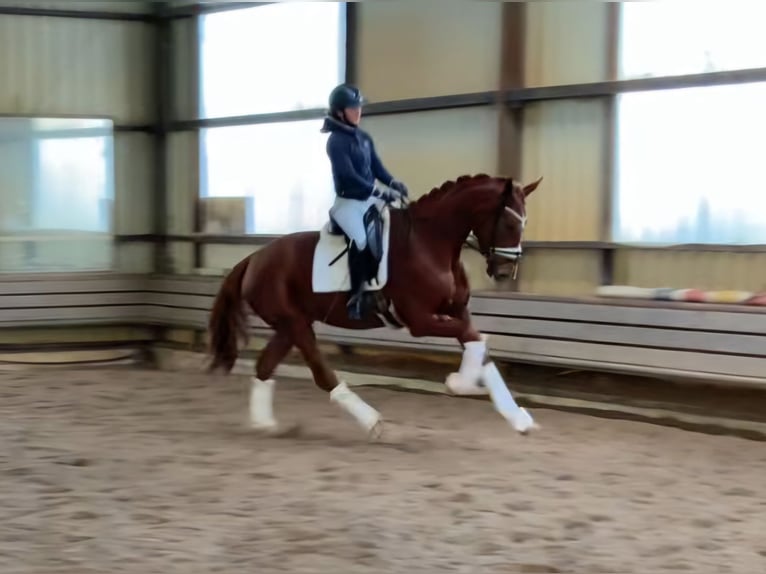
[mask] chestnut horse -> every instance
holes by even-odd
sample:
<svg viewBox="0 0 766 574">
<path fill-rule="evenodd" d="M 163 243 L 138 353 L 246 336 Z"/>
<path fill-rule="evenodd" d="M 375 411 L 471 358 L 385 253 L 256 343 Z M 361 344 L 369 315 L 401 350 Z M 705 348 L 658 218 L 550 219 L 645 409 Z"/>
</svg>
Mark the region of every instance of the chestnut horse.
<svg viewBox="0 0 766 574">
<path fill-rule="evenodd" d="M 485 256 L 488 276 L 496 278 L 507 275 L 509 265 L 515 270 L 522 253 L 521 238 L 527 219 L 525 202 L 543 178 L 524 186 L 514 180 L 480 174 L 449 181 L 404 207 L 382 206 L 389 223 L 387 265 L 390 273 L 382 289 L 366 295 L 374 297 L 377 309 L 356 322 L 346 315 L 347 291 L 317 293 L 313 287 L 314 255 L 321 235 L 317 232 L 298 232 L 279 237 L 235 265 L 224 280 L 214 302 L 209 321 L 211 371 L 220 368 L 229 373 L 238 357 L 238 338 L 247 338 L 247 308 L 273 329 L 273 335 L 257 360 L 250 396 L 250 422 L 254 429 L 273 430 L 278 426 L 273 415 L 274 371 L 295 345 L 310 368 L 317 386 L 330 394 L 330 400 L 351 414 L 370 435 L 378 435 L 382 429 L 381 415 L 338 379 L 319 350 L 312 324 L 316 321 L 347 329 L 371 329 L 383 327 L 407 328 L 413 337 L 443 337 L 457 339 L 464 350 L 460 370 L 447 376 L 446 384 L 453 394 L 489 394 L 496 409 L 514 429 L 524 434 L 537 426 L 527 411 L 517 405 L 494 363 L 487 356 L 486 339 L 473 325 L 468 308 L 470 288 L 459 254 L 466 241 Z M 347 265 L 345 258 L 335 265 Z"/>
</svg>

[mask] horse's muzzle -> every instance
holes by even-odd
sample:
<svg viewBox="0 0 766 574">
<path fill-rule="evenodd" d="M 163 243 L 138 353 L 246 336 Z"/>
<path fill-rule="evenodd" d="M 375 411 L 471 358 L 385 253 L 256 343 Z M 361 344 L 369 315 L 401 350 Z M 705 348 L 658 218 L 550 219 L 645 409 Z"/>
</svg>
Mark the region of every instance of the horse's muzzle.
<svg viewBox="0 0 766 574">
<path fill-rule="evenodd" d="M 487 274 L 492 278 L 496 280 L 504 280 L 512 277 L 515 281 L 522 254 L 521 246 L 517 248 L 496 248 L 493 255 L 487 258 Z"/>
</svg>

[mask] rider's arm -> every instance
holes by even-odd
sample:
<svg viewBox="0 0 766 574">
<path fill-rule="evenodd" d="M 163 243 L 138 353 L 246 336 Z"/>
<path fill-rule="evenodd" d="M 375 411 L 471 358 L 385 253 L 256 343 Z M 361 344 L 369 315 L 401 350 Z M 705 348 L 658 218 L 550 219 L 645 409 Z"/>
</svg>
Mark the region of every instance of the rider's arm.
<svg viewBox="0 0 766 574">
<path fill-rule="evenodd" d="M 368 182 L 357 173 L 350 158 L 350 146 L 345 138 L 336 138 L 330 137 L 327 142 L 327 152 L 336 175 L 342 189 L 343 194 L 342 197 L 350 199 L 365 200 L 369 197 L 374 188 L 374 182 Z"/>
<path fill-rule="evenodd" d="M 370 142 L 371 162 L 371 169 L 375 178 L 387 186 L 390 186 L 394 179 L 394 177 L 388 172 L 377 153 L 372 139 L 370 137 L 369 144 Z"/>
</svg>

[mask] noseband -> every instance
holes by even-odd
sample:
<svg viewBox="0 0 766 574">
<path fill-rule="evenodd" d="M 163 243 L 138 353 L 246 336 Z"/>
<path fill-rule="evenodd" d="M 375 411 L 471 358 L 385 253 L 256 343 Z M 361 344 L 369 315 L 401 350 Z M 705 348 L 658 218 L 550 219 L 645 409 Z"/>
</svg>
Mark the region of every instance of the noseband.
<svg viewBox="0 0 766 574">
<path fill-rule="evenodd" d="M 482 249 L 477 240 L 476 245 L 466 242 L 468 246 L 480 252 L 484 257 L 487 264 L 487 271 L 490 276 L 494 276 L 497 270 L 496 254 L 507 259 L 509 255 L 513 255 L 513 272 L 512 279 L 516 280 L 518 270 L 520 253 L 515 251 L 512 254 L 509 248 L 496 248 L 497 235 L 500 219 L 506 211 L 512 214 L 520 223 L 523 229 L 526 224 L 526 217 L 522 215 L 506 205 L 514 187 L 512 178 L 502 192 L 500 197 L 500 201 L 495 213 L 490 241 L 490 243 L 487 249 Z"/>
</svg>

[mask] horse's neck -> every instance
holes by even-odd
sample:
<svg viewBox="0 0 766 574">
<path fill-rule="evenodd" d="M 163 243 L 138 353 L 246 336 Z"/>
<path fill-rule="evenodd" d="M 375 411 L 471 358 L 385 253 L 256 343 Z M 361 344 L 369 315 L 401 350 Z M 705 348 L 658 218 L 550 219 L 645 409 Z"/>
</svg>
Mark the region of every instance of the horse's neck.
<svg viewBox="0 0 766 574">
<path fill-rule="evenodd" d="M 442 198 L 430 206 L 429 214 L 413 217 L 413 230 L 422 240 L 423 246 L 438 254 L 441 258 L 446 257 L 451 263 L 455 263 L 459 258 L 462 247 L 471 232 L 475 222 L 476 212 L 475 207 L 469 204 L 466 193 L 471 193 L 467 191 L 462 193 L 457 193 L 453 196 Z"/>
</svg>

